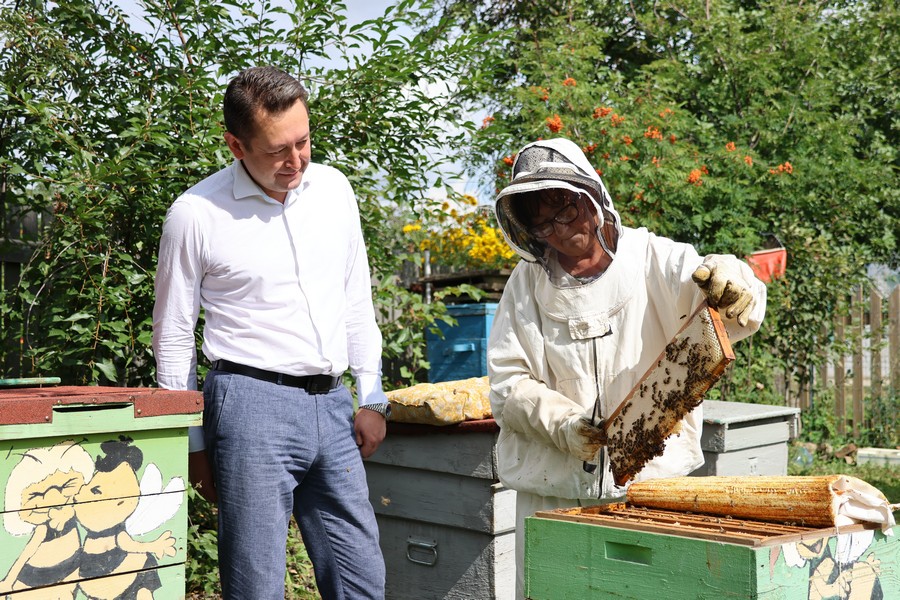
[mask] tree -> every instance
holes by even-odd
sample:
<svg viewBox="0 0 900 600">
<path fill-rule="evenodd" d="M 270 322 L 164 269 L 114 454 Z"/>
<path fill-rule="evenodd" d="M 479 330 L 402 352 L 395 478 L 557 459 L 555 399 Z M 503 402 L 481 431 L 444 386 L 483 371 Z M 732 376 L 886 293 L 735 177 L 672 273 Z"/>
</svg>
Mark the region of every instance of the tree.
<svg viewBox="0 0 900 600">
<path fill-rule="evenodd" d="M 314 160 L 330 163 L 348 174 L 357 192 L 375 280 L 377 310 L 394 315 L 386 333 L 386 358 L 402 357 L 413 364 L 401 373 L 409 379 L 424 363 L 423 353 L 408 350 L 443 313 L 441 304 L 428 305 L 399 285 L 395 275 L 404 257 L 401 228 L 387 226 L 403 216 L 437 209 L 423 200 L 430 186 L 446 185 L 436 174 L 453 154 L 436 155 L 436 149 L 457 148 L 467 124 L 453 90 L 464 85 L 465 64 L 479 61 L 485 35 L 449 36 L 447 20 L 428 20 L 416 1 L 402 0 L 383 17 L 350 26 L 342 3 L 319 1 L 199 2 L 142 1 L 145 24 L 136 28 L 111 0 L 74 0 L 62 3 L 33 0 L 2 4 L 0 12 L 0 182 L 6 214 L 49 213 L 48 223 L 20 277 L 0 295 L 6 357 L 24 354 L 21 374 L 58 375 L 71 384 L 149 385 L 155 380 L 150 343 L 156 250 L 166 208 L 181 192 L 232 160 L 221 138 L 221 100 L 226 82 L 244 67 L 272 63 L 298 75 L 310 90 Z M 459 125 L 455 132 L 444 131 L 446 121 Z"/>
<path fill-rule="evenodd" d="M 724 252 L 741 256 L 760 248 L 770 233 L 788 248 L 788 274 L 769 286 L 769 311 L 763 329 L 750 346 L 739 346 L 745 367 L 732 374 L 731 392 L 778 401 L 773 379 L 776 365 L 805 384 L 807 369 L 823 359 L 833 313 L 846 309 L 844 299 L 853 285 L 863 285 L 868 263 L 900 264 L 900 195 L 897 190 L 897 90 L 890 82 L 897 66 L 896 6 L 879 2 L 782 3 L 735 0 L 714 3 L 598 2 L 587 0 L 554 0 L 535 13 L 529 3 L 445 3 L 443 9 L 467 28 L 478 30 L 484 23 L 516 25 L 499 51 L 505 60 L 477 92 L 493 110 L 474 140 L 468 164 L 498 188 L 506 184 L 514 150 L 537 138 L 564 135 L 580 144 L 604 179 L 627 225 L 642 225 L 664 235 L 694 244 L 701 253 Z"/>
</svg>

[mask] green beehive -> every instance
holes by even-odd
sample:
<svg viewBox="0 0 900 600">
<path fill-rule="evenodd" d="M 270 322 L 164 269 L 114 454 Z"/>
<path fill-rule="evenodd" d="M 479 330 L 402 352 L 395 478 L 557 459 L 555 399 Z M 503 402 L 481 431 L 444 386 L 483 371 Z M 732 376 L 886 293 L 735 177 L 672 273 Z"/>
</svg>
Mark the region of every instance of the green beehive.
<svg viewBox="0 0 900 600">
<path fill-rule="evenodd" d="M 201 423 L 202 396 L 199 392 L 175 391 L 148 388 L 60 387 L 0 390 L 0 484 L 2 488 L 2 528 L 0 532 L 0 595 L 11 594 L 10 598 L 131 598 L 149 593 L 156 598 L 183 598 L 187 534 L 187 427 Z"/>
<path fill-rule="evenodd" d="M 818 529 L 616 505 L 541 512 L 526 520 L 525 593 L 530 600 L 645 599 L 687 600 L 760 599 L 770 600 L 855 599 L 899 599 L 900 591 L 900 526 L 887 535 L 879 529 L 856 524 L 838 529 Z"/>
</svg>

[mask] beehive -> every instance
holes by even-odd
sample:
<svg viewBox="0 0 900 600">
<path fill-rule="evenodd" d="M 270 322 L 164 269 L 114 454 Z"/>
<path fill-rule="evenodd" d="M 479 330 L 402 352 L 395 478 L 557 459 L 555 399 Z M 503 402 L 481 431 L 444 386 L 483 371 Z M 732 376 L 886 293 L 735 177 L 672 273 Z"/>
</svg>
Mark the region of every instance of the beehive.
<svg viewBox="0 0 900 600">
<path fill-rule="evenodd" d="M 875 526 L 854 525 L 837 529 L 778 524 L 616 504 L 604 506 L 538 512 L 526 520 L 525 579 L 526 597 L 532 600 L 630 599 L 643 600 L 665 594 L 668 600 L 713 600 L 730 599 L 765 600 L 807 600 L 811 598 L 900 598 L 900 528 L 894 526 L 892 535 L 886 535 Z"/>
<path fill-rule="evenodd" d="M 187 536 L 187 428 L 201 423 L 202 394 L 144 388 L 72 387 L 12 389 L 0 391 L 0 479 L 3 507 L 0 535 L 0 596 L 43 598 L 118 598 L 150 593 L 157 598 L 184 598 Z"/>
</svg>

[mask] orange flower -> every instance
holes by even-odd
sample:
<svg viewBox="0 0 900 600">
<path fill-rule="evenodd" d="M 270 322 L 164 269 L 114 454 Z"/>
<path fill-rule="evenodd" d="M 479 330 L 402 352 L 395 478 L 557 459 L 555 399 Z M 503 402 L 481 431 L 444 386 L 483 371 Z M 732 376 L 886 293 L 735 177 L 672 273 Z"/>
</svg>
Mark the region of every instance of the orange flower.
<svg viewBox="0 0 900 600">
<path fill-rule="evenodd" d="M 693 185 L 698 186 L 702 185 L 702 173 L 700 169 L 693 169 L 689 174 L 687 178 L 687 182 Z"/>
<path fill-rule="evenodd" d="M 709 172 L 708 168 L 704 165 L 703 164 L 700 168 L 701 172 L 705 175 L 708 175 L 709 173 Z"/>
<path fill-rule="evenodd" d="M 677 138 L 676 137 L 673 133 L 669 138 L 669 142 L 673 144 L 675 143 Z"/>
<path fill-rule="evenodd" d="M 661 166 L 660 165 L 660 161 L 659 157 L 654 156 L 651 160 L 652 164 L 653 164 L 657 167 Z"/>
<path fill-rule="evenodd" d="M 793 173 L 793 167 L 790 162 L 786 162 L 773 169 L 769 170 L 770 174 L 780 174 L 784 173 L 791 174 Z"/>
<path fill-rule="evenodd" d="M 594 119 L 603 118 L 612 112 L 612 109 L 608 107 L 598 107 L 594 109 L 593 116 Z"/>
<path fill-rule="evenodd" d="M 631 145 L 633 141 L 632 138 L 626 135 L 622 137 L 622 140 L 625 145 Z"/>
<path fill-rule="evenodd" d="M 483 120 L 482 126 L 482 130 L 486 128 L 494 121 L 494 117 L 492 116 L 486 116 Z"/>
<path fill-rule="evenodd" d="M 586 146 L 582 148 L 583 152 L 587 154 L 593 153 L 596 149 L 598 144 L 594 143 Z"/>
<path fill-rule="evenodd" d="M 610 156 L 609 152 L 605 152 L 602 156 L 603 159 L 607 159 L 607 161 L 610 157 Z"/>
<path fill-rule="evenodd" d="M 603 175 L 603 171 L 600 169 L 595 169 L 595 171 L 597 174 L 597 175 L 602 177 Z"/>
<path fill-rule="evenodd" d="M 655 139 L 662 139 L 662 135 L 658 128 L 652 126 L 648 126 L 648 127 L 644 134 L 644 138 Z"/>
<path fill-rule="evenodd" d="M 726 151 L 730 152 L 734 152 L 736 150 L 736 146 L 734 142 L 728 142 L 726 145 Z"/>
<path fill-rule="evenodd" d="M 743 160 L 748 166 L 752 166 L 753 164 L 753 158 L 748 155 L 746 156 L 744 156 Z"/>
<path fill-rule="evenodd" d="M 630 160 L 630 157 L 626 155 L 622 155 L 619 160 L 624 162 Z"/>
<path fill-rule="evenodd" d="M 610 119 L 611 124 L 614 128 L 615 127 L 625 122 L 626 118 L 625 117 L 621 117 L 617 114 L 613 114 Z"/>
<path fill-rule="evenodd" d="M 575 79 L 571 77 L 567 77 L 567 78 L 563 80 L 562 84 L 563 86 L 574 87 L 578 84 L 577 83 Z"/>
<path fill-rule="evenodd" d="M 549 91 L 547 88 L 535 86 L 533 86 L 529 89 L 539 96 L 542 101 L 547 101 L 549 98 Z"/>
<path fill-rule="evenodd" d="M 557 114 L 552 117 L 553 118 L 549 117 L 545 119 L 547 126 L 550 131 L 554 133 L 558 133 L 563 127 L 563 123 L 561 119 L 558 114 Z"/>
<path fill-rule="evenodd" d="M 503 157 L 503 161 L 506 165 L 511 166 L 514 164 L 514 159 L 513 155 Z"/>
<path fill-rule="evenodd" d="M 635 200 L 639 201 L 643 199 L 643 192 L 638 191 L 634 196 Z"/>
<path fill-rule="evenodd" d="M 670 115 L 673 114 L 673 110 L 669 108 L 665 109 L 659 113 L 660 118 L 665 118 Z"/>
</svg>

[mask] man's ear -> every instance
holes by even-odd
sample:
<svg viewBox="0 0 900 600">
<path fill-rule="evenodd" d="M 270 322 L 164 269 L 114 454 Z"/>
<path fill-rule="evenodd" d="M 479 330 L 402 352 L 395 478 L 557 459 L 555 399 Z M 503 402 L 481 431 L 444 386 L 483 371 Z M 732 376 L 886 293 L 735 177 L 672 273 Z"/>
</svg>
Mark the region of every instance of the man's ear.
<svg viewBox="0 0 900 600">
<path fill-rule="evenodd" d="M 246 150 L 246 148 L 242 142 L 230 132 L 225 132 L 224 135 L 225 140 L 229 148 L 237 160 L 243 160 Z"/>
</svg>

